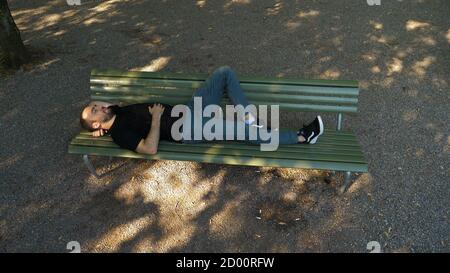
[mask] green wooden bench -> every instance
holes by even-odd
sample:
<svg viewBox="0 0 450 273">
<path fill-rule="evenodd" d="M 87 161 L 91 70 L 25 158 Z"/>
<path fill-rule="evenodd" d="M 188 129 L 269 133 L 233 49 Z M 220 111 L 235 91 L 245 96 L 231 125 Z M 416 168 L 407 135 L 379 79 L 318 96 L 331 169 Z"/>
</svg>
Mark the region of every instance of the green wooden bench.
<svg viewBox="0 0 450 273">
<path fill-rule="evenodd" d="M 281 110 L 324 112 L 337 113 L 336 129 L 326 128 L 324 133 L 315 145 L 283 145 L 273 152 L 262 152 L 259 145 L 252 145 L 236 142 L 224 142 L 193 144 L 184 144 L 161 141 L 156 155 L 140 154 L 118 147 L 109 136 L 92 137 L 91 132 L 82 131 L 70 142 L 68 153 L 81 154 L 86 165 L 93 175 L 99 177 L 89 159 L 88 155 L 169 160 L 180 160 L 237 165 L 321 169 L 335 171 L 343 171 L 345 179 L 340 191 L 345 191 L 350 184 L 352 172 L 368 172 L 368 166 L 356 137 L 352 132 L 342 130 L 343 114 L 356 114 L 359 94 L 358 82 L 337 80 L 306 80 L 282 78 L 252 77 L 239 76 L 240 82 L 247 98 L 253 104 L 278 104 Z M 187 103 L 191 99 L 193 92 L 201 86 L 209 75 L 205 74 L 186 74 L 159 72 L 138 72 L 107 70 L 92 70 L 90 79 L 91 99 L 126 104 L 146 102 L 157 102 L 175 105 Z M 222 103 L 229 103 L 227 97 Z"/>
</svg>

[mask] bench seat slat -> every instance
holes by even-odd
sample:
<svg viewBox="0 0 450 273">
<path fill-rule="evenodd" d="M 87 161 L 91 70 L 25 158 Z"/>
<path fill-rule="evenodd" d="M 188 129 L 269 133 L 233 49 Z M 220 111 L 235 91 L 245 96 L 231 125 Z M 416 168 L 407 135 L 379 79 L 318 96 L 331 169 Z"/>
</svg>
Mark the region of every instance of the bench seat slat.
<svg viewBox="0 0 450 273">
<path fill-rule="evenodd" d="M 350 144 L 359 145 L 358 141 L 355 135 L 351 134 L 334 134 L 328 131 L 326 131 L 321 135 L 320 140 L 321 141 L 317 143 L 325 143 L 346 144 Z M 85 131 L 84 131 L 79 134 L 76 138 L 84 137 L 89 139 L 93 138 L 94 139 L 99 139 L 108 140 L 112 141 L 111 137 L 107 135 L 100 137 L 93 137 L 91 132 Z M 283 145 L 283 147 L 294 147 L 297 145 Z M 284 131 L 284 129 L 281 130 Z"/>
<path fill-rule="evenodd" d="M 319 144 L 322 143 L 327 143 L 329 142 L 339 144 L 350 144 L 359 145 L 359 144 L 358 140 L 354 134 L 341 133 L 334 133 L 337 131 L 329 130 L 325 130 L 323 134 L 321 135 Z M 78 138 L 83 137 L 91 139 L 91 138 L 96 139 L 110 140 L 112 141 L 111 137 L 109 135 L 105 135 L 100 137 L 93 137 L 91 132 L 83 130 L 75 137 Z M 283 147 L 293 147 L 297 146 L 296 144 L 294 145 L 283 145 Z M 286 129 L 282 129 L 283 132 Z M 294 129 L 290 129 L 294 131 L 296 130 Z"/>
<path fill-rule="evenodd" d="M 225 156 L 221 156 L 206 154 L 200 154 L 168 152 L 159 152 L 154 155 L 141 154 L 122 149 L 116 149 L 97 147 L 77 146 L 69 145 L 69 153 L 121 157 L 165 160 L 175 160 L 194 161 L 206 163 L 211 163 L 235 165 L 258 166 L 283 167 L 300 168 L 320 169 L 342 171 L 367 172 L 367 164 L 361 163 L 335 162 L 318 161 L 291 159 L 268 158 Z"/>
<path fill-rule="evenodd" d="M 182 145 L 161 145 L 158 150 L 158 152 L 171 152 L 176 153 L 199 154 L 207 154 L 215 156 L 234 156 L 238 157 L 243 156 L 263 158 L 277 158 L 282 159 L 303 160 L 324 161 L 341 162 L 364 163 L 364 157 L 360 156 L 339 154 L 324 154 L 312 152 L 294 153 L 274 151 L 276 152 L 265 152 L 257 150 L 241 150 L 222 148 L 224 149 L 207 147 L 194 147 L 187 144 Z M 113 150 L 115 149 L 124 150 L 116 146 L 111 146 L 111 143 L 107 143 L 103 145 L 97 142 L 94 146 L 86 144 L 87 145 L 73 145 L 75 146 L 94 147 L 92 148 L 101 147 Z"/>
<path fill-rule="evenodd" d="M 353 144 L 357 146 L 358 142 L 356 138 L 351 136 L 326 136 L 326 137 L 322 135 L 321 138 L 320 143 L 332 143 L 337 145 L 342 144 L 346 144 L 350 145 Z M 90 135 L 85 135 L 79 134 L 81 135 L 76 136 L 76 138 L 83 139 L 100 139 L 104 141 L 112 141 L 111 137 L 108 136 L 108 135 L 100 137 L 94 137 Z M 293 145 L 282 145 L 283 147 L 285 146 L 290 147 Z"/>
<path fill-rule="evenodd" d="M 204 143 L 190 144 L 172 143 L 165 141 L 160 142 L 159 150 L 163 151 L 170 150 L 174 151 L 196 152 L 200 151 L 218 154 L 225 153 L 230 153 L 234 155 L 242 154 L 247 156 L 259 154 L 262 157 L 286 157 L 293 158 L 305 156 L 313 157 L 317 160 L 329 160 L 338 157 L 347 161 L 354 159 L 360 163 L 364 163 L 364 156 L 361 151 L 359 144 L 355 136 L 349 132 L 340 132 L 327 129 L 319 142 L 314 145 L 280 145 L 277 151 L 271 152 L 260 152 L 260 145 L 250 145 L 240 142 L 224 142 Z M 89 131 L 82 131 L 71 143 L 71 145 L 96 146 L 115 148 L 119 148 L 112 140 L 111 136 L 93 137 Z"/>
<path fill-rule="evenodd" d="M 352 156 L 362 158 L 363 154 L 360 152 L 359 147 L 353 147 L 353 149 L 347 147 L 347 149 L 340 149 L 337 147 L 329 146 L 309 147 L 306 145 L 300 145 L 294 149 L 292 148 L 288 149 L 280 147 L 274 152 L 268 152 L 271 153 L 286 153 L 294 155 L 297 154 L 312 154 L 310 153 L 325 155 L 341 155 Z M 259 151 L 259 146 L 253 145 L 236 145 L 236 143 L 233 147 L 230 143 L 213 145 L 169 143 L 161 140 L 161 145 L 158 150 L 165 150 L 170 149 L 173 147 L 187 148 L 186 147 L 194 149 L 200 148 L 205 149 L 205 148 L 218 150 L 219 149 L 225 149 L 239 151 L 249 151 L 247 152 Z M 111 141 L 96 140 L 90 139 L 82 139 L 78 138 L 71 141 L 72 146 L 73 145 L 106 147 L 116 148 L 120 147 Z"/>
<path fill-rule="evenodd" d="M 326 144 L 317 144 L 312 147 L 305 145 L 297 145 L 297 147 L 285 147 L 288 145 L 283 145 L 278 147 L 277 151 L 281 152 L 292 153 L 301 153 L 303 152 L 308 153 L 317 151 L 318 153 L 327 154 L 343 154 L 348 155 L 363 156 L 359 146 L 338 145 Z M 200 147 L 198 148 L 210 147 L 208 148 L 227 149 L 238 150 L 259 151 L 259 146 L 253 145 L 245 145 L 238 143 L 232 143 L 228 142 L 226 143 L 218 142 L 214 143 L 216 144 L 206 144 L 202 143 L 190 144 L 174 143 L 170 143 L 170 145 L 177 146 L 181 145 L 195 148 Z M 99 145 L 113 147 L 118 147 L 114 142 L 106 140 L 96 140 L 81 138 L 77 138 L 73 140 L 72 139 L 71 144 L 76 145 L 94 146 L 98 144 Z M 168 144 L 161 140 L 162 146 L 167 145 Z"/>
</svg>

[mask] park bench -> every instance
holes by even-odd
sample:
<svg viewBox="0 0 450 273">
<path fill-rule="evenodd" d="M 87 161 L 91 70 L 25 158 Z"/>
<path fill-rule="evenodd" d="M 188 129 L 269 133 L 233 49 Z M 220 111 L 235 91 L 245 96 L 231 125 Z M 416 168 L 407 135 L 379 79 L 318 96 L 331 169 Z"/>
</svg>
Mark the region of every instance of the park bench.
<svg viewBox="0 0 450 273">
<path fill-rule="evenodd" d="M 341 193 L 350 186 L 352 172 L 368 172 L 368 166 L 354 132 L 342 130 L 343 114 L 357 114 L 359 89 L 357 81 L 329 80 L 306 80 L 287 78 L 250 77 L 238 76 L 248 101 L 254 105 L 264 104 L 269 105 L 278 104 L 281 110 L 324 112 L 337 114 L 336 129 L 327 128 L 315 145 L 283 145 L 273 152 L 260 151 L 260 146 L 236 142 L 223 142 L 192 144 L 173 143 L 161 141 L 156 155 L 141 154 L 121 148 L 113 142 L 110 136 L 94 137 L 87 131 L 82 131 L 69 143 L 68 153 L 83 155 L 83 160 L 92 174 L 99 177 L 89 159 L 88 155 L 163 160 L 183 160 L 210 163 L 253 166 L 261 166 L 318 169 L 344 172 L 344 183 L 341 187 Z M 149 102 L 156 102 L 174 105 L 187 103 L 191 98 L 194 91 L 201 87 L 208 75 L 204 74 L 188 74 L 157 72 L 144 72 L 105 70 L 92 70 L 90 79 L 91 99 L 126 104 Z M 223 102 L 227 102 L 227 97 Z"/>
</svg>

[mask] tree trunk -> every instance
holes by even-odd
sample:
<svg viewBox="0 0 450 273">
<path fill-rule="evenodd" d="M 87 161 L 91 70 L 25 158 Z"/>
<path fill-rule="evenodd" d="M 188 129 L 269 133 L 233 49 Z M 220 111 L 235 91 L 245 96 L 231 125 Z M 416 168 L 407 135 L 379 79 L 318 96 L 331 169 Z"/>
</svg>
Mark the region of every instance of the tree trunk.
<svg viewBox="0 0 450 273">
<path fill-rule="evenodd" d="M 23 43 L 21 38 L 20 33 L 12 17 L 8 5 L 7 0 L 0 0 L 0 68 L 9 69 L 18 69 L 22 64 L 26 63 L 29 59 L 29 54 L 26 49 Z"/>
</svg>

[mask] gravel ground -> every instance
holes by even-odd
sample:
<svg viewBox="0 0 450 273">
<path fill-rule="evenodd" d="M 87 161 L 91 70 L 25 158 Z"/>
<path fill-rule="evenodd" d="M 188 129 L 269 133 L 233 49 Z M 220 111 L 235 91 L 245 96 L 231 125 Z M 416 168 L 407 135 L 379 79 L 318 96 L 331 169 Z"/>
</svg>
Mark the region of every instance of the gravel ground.
<svg viewBox="0 0 450 273">
<path fill-rule="evenodd" d="M 379 241 L 384 252 L 449 252 L 450 227 L 449 216 L 449 162 L 450 140 L 449 126 L 450 26 L 450 4 L 444 0 L 381 1 L 381 6 L 368 6 L 365 0 L 327 1 L 268 1 L 264 0 L 190 1 L 93 1 L 81 0 L 81 7 L 69 6 L 63 0 L 53 1 L 10 0 L 10 7 L 25 43 L 33 54 L 35 61 L 16 73 L 0 77 L 0 252 L 65 252 L 68 241 L 79 241 L 84 252 L 365 252 L 368 241 Z M 343 176 L 311 170 L 241 167 L 176 161 L 154 161 L 94 158 L 94 163 L 105 176 L 98 180 L 92 177 L 82 163 L 81 157 L 67 154 L 68 143 L 79 131 L 78 116 L 81 109 L 89 100 L 89 73 L 92 68 L 108 68 L 210 73 L 220 65 L 230 65 L 240 75 L 283 76 L 287 77 L 359 80 L 361 85 L 360 106 L 358 116 L 345 116 L 345 126 L 354 130 L 358 136 L 369 164 L 369 174 L 357 174 L 354 184 L 345 195 L 336 195 Z M 283 117 L 282 124 L 293 127 L 311 118 L 312 114 L 290 113 Z M 325 124 L 334 125 L 334 117 L 325 115 Z"/>
</svg>

